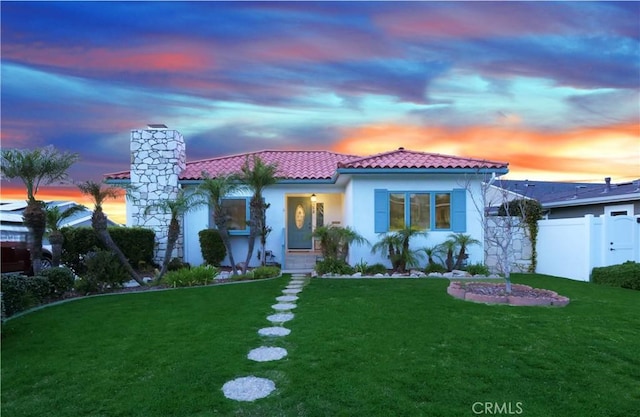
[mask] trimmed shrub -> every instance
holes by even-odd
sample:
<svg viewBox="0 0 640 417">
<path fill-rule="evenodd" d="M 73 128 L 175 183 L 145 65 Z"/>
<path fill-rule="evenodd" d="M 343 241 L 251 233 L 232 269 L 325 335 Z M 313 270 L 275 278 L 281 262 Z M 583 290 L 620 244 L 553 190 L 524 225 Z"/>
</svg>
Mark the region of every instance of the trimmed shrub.
<svg viewBox="0 0 640 417">
<path fill-rule="evenodd" d="M 323 260 L 316 263 L 315 269 L 318 275 L 330 274 L 339 275 L 352 275 L 356 270 L 344 261 L 338 259 L 332 258 L 328 258 Z"/>
<path fill-rule="evenodd" d="M 203 258 L 208 265 L 219 266 L 226 256 L 227 255 L 227 251 L 219 232 L 217 229 L 204 229 L 199 232 L 199 241 Z"/>
<path fill-rule="evenodd" d="M 76 289 L 81 292 L 88 293 L 103 292 L 108 289 L 119 288 L 130 278 L 127 272 L 119 262 L 115 254 L 105 250 L 96 250 L 85 255 L 83 259 L 84 265 L 86 272 L 76 283 Z"/>
<path fill-rule="evenodd" d="M 168 272 L 169 271 L 175 271 L 183 269 L 190 269 L 190 264 L 182 261 L 180 258 L 172 258 L 169 263 L 167 267 Z"/>
<path fill-rule="evenodd" d="M 209 265 L 205 265 L 188 269 L 184 268 L 173 271 L 167 272 L 163 278 L 164 282 L 172 287 L 183 287 L 205 285 L 212 283 L 219 272 L 217 268 Z"/>
<path fill-rule="evenodd" d="M 595 283 L 619 287 L 636 290 L 640 290 L 640 264 L 632 261 L 628 261 L 622 264 L 605 267 L 597 267 L 592 270 L 591 280 Z"/>
<path fill-rule="evenodd" d="M 16 274 L 4 274 L 1 279 L 3 304 L 6 317 L 9 317 L 17 313 L 38 305 L 42 303 L 50 293 L 50 285 L 47 279 L 41 276 L 27 276 Z"/>
<path fill-rule="evenodd" d="M 387 268 L 384 264 L 378 263 L 374 264 L 373 264 L 366 267 L 365 272 L 368 275 L 385 274 L 389 272 Z"/>
<path fill-rule="evenodd" d="M 155 242 L 155 235 L 152 230 L 138 227 L 109 227 L 109 232 L 113 240 L 122 251 L 129 261 L 132 267 L 136 268 L 141 265 L 154 265 L 153 257 L 153 253 Z M 64 237 L 64 241 L 62 255 L 62 262 L 74 270 L 77 274 L 82 275 L 86 272 L 86 266 L 83 262 L 84 255 L 97 249 L 107 250 L 107 248 L 100 242 L 93 229 L 89 227 L 82 227 L 76 228 L 67 227 L 60 229 Z"/>
<path fill-rule="evenodd" d="M 65 267 L 54 267 L 41 271 L 39 275 L 48 279 L 50 286 L 50 295 L 58 298 L 67 292 L 73 289 L 75 278 L 73 271 Z"/>
<path fill-rule="evenodd" d="M 129 261 L 132 267 L 136 268 L 140 262 L 144 262 L 149 265 L 154 265 L 154 259 L 153 261 L 155 242 L 155 232 L 150 229 L 139 227 L 109 227 L 108 230 L 113 240 L 125 255 Z"/>
<path fill-rule="evenodd" d="M 424 272 L 427 274 L 436 272 L 437 273 L 444 273 L 448 271 L 446 267 L 438 263 L 429 263 L 425 268 Z"/>
<path fill-rule="evenodd" d="M 252 270 L 253 275 L 253 279 L 259 279 L 276 277 L 280 275 L 280 268 L 273 266 L 261 266 Z"/>
<path fill-rule="evenodd" d="M 489 268 L 485 265 L 481 263 L 475 263 L 477 264 L 472 264 L 467 266 L 466 269 L 467 272 L 472 275 L 482 275 L 486 276 L 490 275 L 490 273 Z"/>
</svg>

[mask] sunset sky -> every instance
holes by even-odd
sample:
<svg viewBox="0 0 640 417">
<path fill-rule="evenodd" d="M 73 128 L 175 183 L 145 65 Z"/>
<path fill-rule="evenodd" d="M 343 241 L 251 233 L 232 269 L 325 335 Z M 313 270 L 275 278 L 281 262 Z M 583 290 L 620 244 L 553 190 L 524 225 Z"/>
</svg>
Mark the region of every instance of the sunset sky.
<svg viewBox="0 0 640 417">
<path fill-rule="evenodd" d="M 611 176 L 614 183 L 640 178 L 640 3 L 636 2 L 282 2 L 1 2 L 1 134 L 2 148 L 31 148 L 48 145 L 80 154 L 81 160 L 70 169 L 71 181 L 100 180 L 104 174 L 129 169 L 129 131 L 160 122 L 184 134 L 189 160 L 266 149 L 319 149 L 364 155 L 403 147 L 407 149 L 505 161 L 510 163 L 509 179 L 599 181 Z M 88 205 L 71 184 L 41 189 L 40 199 L 72 199 Z M 2 180 L 2 199 L 25 199 L 22 183 Z M 123 203 L 110 204 L 105 211 L 115 220 L 124 222 Z"/>
</svg>

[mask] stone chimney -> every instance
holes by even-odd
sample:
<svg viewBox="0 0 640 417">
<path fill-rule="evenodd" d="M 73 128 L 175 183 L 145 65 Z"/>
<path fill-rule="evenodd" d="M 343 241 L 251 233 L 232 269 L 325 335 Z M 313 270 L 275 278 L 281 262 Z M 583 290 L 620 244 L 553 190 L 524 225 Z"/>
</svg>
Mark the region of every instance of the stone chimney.
<svg viewBox="0 0 640 417">
<path fill-rule="evenodd" d="M 155 261 L 161 264 L 166 250 L 170 213 L 166 213 L 153 209 L 145 215 L 145 208 L 165 200 L 175 198 L 179 189 L 178 179 L 180 174 L 186 167 L 186 155 L 185 144 L 182 134 L 175 130 L 170 130 L 164 125 L 148 125 L 146 129 L 131 131 L 131 169 L 130 173 L 132 190 L 131 219 L 131 225 L 153 229 L 156 235 L 156 246 Z M 179 238 L 173 256 L 183 257 L 183 241 Z"/>
<path fill-rule="evenodd" d="M 605 190 L 602 192 L 604 193 L 609 193 L 607 192 L 611 191 L 611 177 L 606 177 L 604 178 L 605 182 Z"/>
</svg>

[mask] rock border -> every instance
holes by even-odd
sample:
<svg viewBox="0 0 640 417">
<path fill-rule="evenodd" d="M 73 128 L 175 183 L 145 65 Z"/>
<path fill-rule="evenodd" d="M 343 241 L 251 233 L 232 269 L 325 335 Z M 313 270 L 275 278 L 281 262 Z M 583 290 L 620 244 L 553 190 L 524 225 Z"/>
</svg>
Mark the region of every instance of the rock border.
<svg viewBox="0 0 640 417">
<path fill-rule="evenodd" d="M 516 284 L 512 284 L 512 294 L 505 293 L 505 283 L 476 282 L 478 281 L 464 283 L 456 281 L 452 281 L 447 288 L 447 293 L 453 297 L 466 301 L 489 304 L 503 304 L 517 306 L 544 306 L 563 307 L 569 304 L 570 300 L 569 298 L 557 294 L 556 292 L 544 289 L 537 289 L 526 285 Z M 483 291 L 479 289 L 488 290 Z"/>
</svg>

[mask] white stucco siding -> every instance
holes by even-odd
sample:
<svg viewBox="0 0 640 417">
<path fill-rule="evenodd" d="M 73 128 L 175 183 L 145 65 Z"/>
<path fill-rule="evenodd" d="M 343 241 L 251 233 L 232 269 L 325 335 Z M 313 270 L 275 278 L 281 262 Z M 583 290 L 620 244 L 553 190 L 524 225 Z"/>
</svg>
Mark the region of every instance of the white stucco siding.
<svg viewBox="0 0 640 417">
<path fill-rule="evenodd" d="M 374 231 L 374 189 L 386 189 L 390 191 L 409 191 L 448 192 L 454 189 L 464 188 L 458 176 L 448 175 L 417 176 L 409 175 L 373 175 L 365 177 L 354 176 L 345 191 L 345 214 L 346 224 L 352 227 L 373 245 L 380 239 L 381 235 Z M 390 266 L 388 259 L 384 255 L 371 253 L 371 246 L 363 245 L 353 245 L 350 251 L 349 261 L 352 265 L 363 260 L 369 264 L 380 263 Z M 469 193 L 467 193 L 466 204 L 467 215 L 465 233 L 482 242 L 482 226 Z M 413 249 L 436 245 L 445 241 L 453 231 L 445 230 L 443 231 L 429 231 L 426 237 L 415 237 L 411 243 Z M 471 263 L 482 262 L 484 257 L 483 245 L 475 245 L 469 248 L 469 259 Z M 479 193 L 480 185 L 475 183 L 470 187 L 475 193 Z"/>
</svg>

